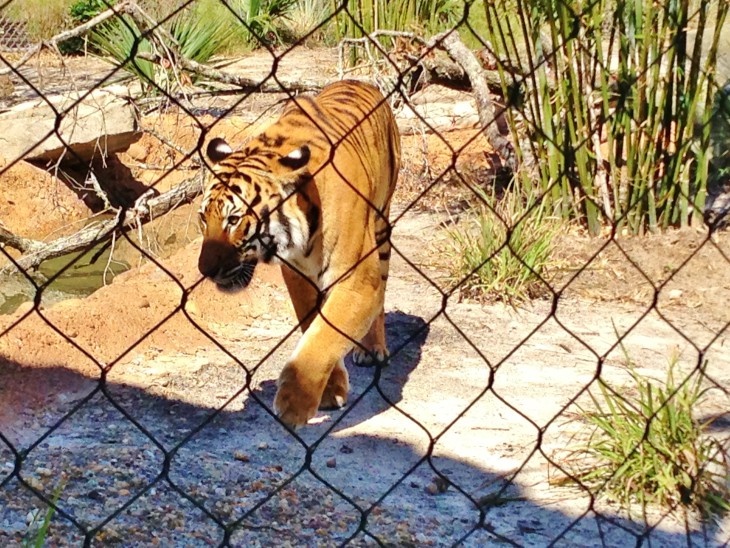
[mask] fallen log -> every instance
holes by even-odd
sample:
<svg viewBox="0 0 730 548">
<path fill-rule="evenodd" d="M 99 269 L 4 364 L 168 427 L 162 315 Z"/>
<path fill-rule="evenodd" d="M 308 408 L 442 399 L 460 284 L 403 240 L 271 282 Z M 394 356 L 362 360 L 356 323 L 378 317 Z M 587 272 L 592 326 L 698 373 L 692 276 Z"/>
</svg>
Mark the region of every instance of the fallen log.
<svg viewBox="0 0 730 548">
<path fill-rule="evenodd" d="M 144 224 L 167 213 L 180 205 L 191 202 L 203 189 L 204 170 L 200 170 L 197 174 L 166 192 L 157 196 L 152 195 L 152 190 L 139 197 L 132 208 L 121 208 L 114 211 L 114 218 L 92 223 L 75 233 L 47 243 L 26 240 L 15 235 L 6 230 L 0 230 L 0 243 L 25 252 L 15 263 L 0 269 L 0 275 L 9 274 L 19 269 L 28 272 L 39 266 L 43 261 L 78 251 L 86 250 L 90 247 L 122 233 Z"/>
</svg>

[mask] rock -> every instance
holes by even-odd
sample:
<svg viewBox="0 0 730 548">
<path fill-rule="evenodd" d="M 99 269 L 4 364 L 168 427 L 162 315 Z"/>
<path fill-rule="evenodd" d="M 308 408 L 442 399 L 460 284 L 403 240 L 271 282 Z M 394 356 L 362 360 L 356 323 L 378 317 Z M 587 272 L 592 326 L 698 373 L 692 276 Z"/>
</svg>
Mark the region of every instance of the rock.
<svg viewBox="0 0 730 548">
<path fill-rule="evenodd" d="M 11 161 L 18 159 L 55 161 L 61 158 L 68 161 L 80 161 L 85 163 L 97 155 L 107 156 L 111 153 L 125 150 L 141 136 L 129 97 L 129 90 L 122 85 L 92 91 L 88 94 L 73 92 L 21 103 L 0 115 L 0 149 L 4 158 Z M 62 141 L 54 131 L 58 115 L 62 116 L 59 130 Z"/>
<path fill-rule="evenodd" d="M 239 450 L 235 450 L 233 455 L 236 460 L 246 463 L 250 461 L 250 459 L 249 455 Z"/>
<path fill-rule="evenodd" d="M 452 90 L 441 86 L 434 85 L 416 93 L 408 104 L 403 106 L 396 114 L 397 123 L 402 134 L 419 134 L 424 131 L 428 132 L 434 129 L 438 131 L 451 130 L 458 128 L 467 128 L 478 127 L 479 119 L 475 101 L 470 93 Z M 430 127 L 423 124 L 425 120 Z"/>
</svg>

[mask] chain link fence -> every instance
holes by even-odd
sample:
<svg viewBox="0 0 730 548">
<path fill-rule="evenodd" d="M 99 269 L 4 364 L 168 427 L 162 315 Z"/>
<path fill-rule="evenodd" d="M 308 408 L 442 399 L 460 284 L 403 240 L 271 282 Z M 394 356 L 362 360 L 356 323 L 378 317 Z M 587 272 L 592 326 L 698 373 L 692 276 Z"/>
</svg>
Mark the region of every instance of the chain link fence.
<svg viewBox="0 0 730 548">
<path fill-rule="evenodd" d="M 0 41 L 3 51 L 24 51 L 31 48 L 33 44 L 27 33 L 23 24 L 3 18 L 0 21 Z"/>
<path fill-rule="evenodd" d="M 427 32 L 377 29 L 377 9 L 364 2 L 297 3 L 285 31 L 231 1 L 147 3 L 123 1 L 77 20 L 79 26 L 18 57 L 0 55 L 1 69 L 13 83 L 4 123 L 36 133 L 6 130 L 7 156 L 0 175 L 0 223 L 4 309 L 0 331 L 0 544 L 12 546 L 43 540 L 50 546 L 255 546 L 259 545 L 520 546 L 724 545 L 730 542 L 730 526 L 725 515 L 704 517 L 692 508 L 702 472 L 715 473 L 721 508 L 728 434 L 728 243 L 724 231 L 728 183 L 727 32 L 724 4 L 679 3 L 680 32 L 631 59 L 629 42 L 648 40 L 634 24 L 611 29 L 611 16 L 629 5 L 578 3 L 533 4 L 464 2 Z M 223 134 L 236 149 L 277 117 L 283 103 L 345 76 L 375 81 L 395 113 L 403 139 L 403 166 L 390 220 L 392 257 L 385 309 L 389 359 L 368 369 L 347 362 L 352 387 L 346 408 L 322 412 L 302 430 L 287 429 L 272 410 L 277 378 L 300 336 L 278 271 L 261 266 L 246 292 L 222 294 L 197 273 L 197 210 L 206 169 L 205 142 Z M 645 419 L 629 454 L 672 454 L 652 437 L 665 415 L 697 380 L 703 395 L 693 410 L 695 421 L 708 424 L 701 437 L 716 439 L 708 470 L 697 453 L 675 457 L 692 487 L 669 483 L 670 508 L 633 498 L 628 510 L 609 487 L 616 471 L 596 479 L 579 474 L 580 445 L 592 436 L 586 413 L 607 393 Z M 258 48 L 254 53 L 197 62 L 182 45 L 180 16 L 203 19 L 218 8 L 240 21 Z M 532 281 L 535 298 L 517 305 L 472 290 L 485 265 L 498 262 L 501 251 L 516 258 Z M 465 272 L 454 274 L 453 231 L 473 220 L 475 207 L 506 231 L 501 241 Z M 59 56 L 58 45 L 100 29 L 122 55 L 111 67 L 95 58 Z M 518 227 L 548 224 L 556 256 L 544 270 L 519 250 Z M 665 403 L 651 410 L 633 379 L 665 379 L 669 368 L 675 375 Z M 512 216 L 497 204 L 531 186 L 525 207 Z M 19 113 L 18 103 L 51 117 L 46 127 Z M 61 233 L 32 237 L 35 224 Z M 75 138 L 89 127 L 104 139 Z M 93 127 L 90 112 L 102 112 L 101 129 Z M 658 194 L 673 176 L 676 180 L 667 195 Z M 108 55 L 101 39 L 90 50 Z M 356 28 L 347 38 L 332 30 Z"/>
</svg>

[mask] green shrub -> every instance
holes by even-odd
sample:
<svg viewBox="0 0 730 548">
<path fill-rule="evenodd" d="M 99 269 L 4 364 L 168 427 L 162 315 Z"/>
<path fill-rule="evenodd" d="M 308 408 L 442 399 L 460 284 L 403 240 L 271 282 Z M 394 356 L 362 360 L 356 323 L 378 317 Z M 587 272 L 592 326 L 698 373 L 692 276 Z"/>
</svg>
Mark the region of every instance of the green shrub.
<svg viewBox="0 0 730 548">
<path fill-rule="evenodd" d="M 453 0 L 349 0 L 344 9 L 338 9 L 342 0 L 332 0 L 336 26 L 336 38 L 338 42 L 344 38 L 359 38 L 370 34 L 377 30 L 386 30 L 409 31 L 426 36 L 451 28 L 456 24 L 464 9 L 464 2 Z M 350 54 L 350 62 L 354 64 L 359 58 L 358 48 L 352 48 Z M 386 50 L 393 46 L 393 40 L 385 36 L 381 41 Z"/>
<path fill-rule="evenodd" d="M 116 3 L 116 0 L 79 0 L 69 7 L 69 13 L 71 22 L 71 26 L 77 26 L 86 22 Z M 74 37 L 59 44 L 59 48 L 61 52 L 68 55 L 75 54 L 85 51 L 87 44 L 87 39 L 80 37 Z"/>
<path fill-rule="evenodd" d="M 297 41 L 306 36 L 305 42 L 319 44 L 330 44 L 334 42 L 334 26 L 329 18 L 332 12 L 333 4 L 331 0 L 298 0 L 285 20 L 286 30 L 292 41 Z"/>
<path fill-rule="evenodd" d="M 117 0 L 79 0 L 71 6 L 69 10 L 70 15 L 74 22 L 79 23 L 84 23 L 115 4 Z"/>
<path fill-rule="evenodd" d="M 670 362 L 664 382 L 656 381 L 639 373 L 626 355 L 628 371 L 633 384 L 617 391 L 598 378 L 599 393 L 589 392 L 594 408 L 581 410 L 592 431 L 586 442 L 563 461 L 572 477 L 593 493 L 600 493 L 621 504 L 631 513 L 632 503 L 660 505 L 672 509 L 684 506 L 697 509 L 704 518 L 724 513 L 730 509 L 729 473 L 727 455 L 721 443 L 707 434 L 710 421 L 700 423 L 694 415 L 707 393 L 702 381 L 706 363 L 679 383 L 675 377 L 678 360 L 675 356 Z"/>
<path fill-rule="evenodd" d="M 582 0 L 534 2 L 523 0 L 499 0 L 485 3 L 487 37 L 501 60 L 500 73 L 505 96 L 515 97 L 515 89 L 520 91 L 519 115 L 508 112 L 514 137 L 529 145 L 536 164 L 520 174 L 521 184 L 547 193 L 551 210 L 561 217 L 581 220 L 595 235 L 606 222 L 636 233 L 686 225 L 701 216 L 705 195 L 709 157 L 708 106 L 717 87 L 714 77 L 720 33 L 729 7 L 726 1 L 703 3 L 687 0 L 648 3 L 643 0 Z M 516 88 L 511 66 L 527 76 Z"/>
<path fill-rule="evenodd" d="M 103 24 L 91 32 L 90 40 L 94 49 L 100 56 L 136 76 L 142 84 L 145 90 L 155 89 L 152 84 L 164 85 L 157 73 L 162 72 L 154 63 L 136 57 L 136 53 L 152 53 L 152 47 L 148 40 L 142 38 L 136 23 L 126 15 Z"/>
<path fill-rule="evenodd" d="M 375 30 L 395 30 L 420 32 L 426 35 L 432 34 L 453 26 L 463 11 L 464 3 L 454 0 L 349 0 L 344 10 L 338 11 L 337 20 L 341 37 L 356 38 L 371 33 Z M 333 0 L 333 12 L 342 2 L 337 0 Z"/>
<path fill-rule="evenodd" d="M 479 204 L 458 223 L 447 231 L 449 246 L 447 253 L 451 270 L 449 277 L 452 282 L 458 284 L 460 291 L 468 296 L 490 300 L 519 301 L 538 296 L 546 289 L 540 278 L 545 275 L 551 261 L 556 225 L 545 214 L 544 208 L 532 197 L 511 189 L 498 198 L 495 191 L 488 195 L 480 189 L 474 189 L 480 199 Z"/>
<path fill-rule="evenodd" d="M 281 42 L 280 32 L 285 21 L 297 4 L 299 0 L 241 0 L 234 5 L 237 15 L 244 24 L 243 29 L 246 36 L 246 42 L 253 48 L 266 44 Z"/>
<path fill-rule="evenodd" d="M 137 53 L 153 53 L 153 47 L 149 40 L 143 36 L 136 24 L 129 16 L 122 16 L 100 26 L 92 32 L 90 39 L 97 53 L 135 76 L 142 82 L 145 91 L 154 92 L 159 88 L 169 91 L 178 84 L 177 75 L 174 71 L 136 56 Z M 179 47 L 180 52 L 187 58 L 204 64 L 214 55 L 227 47 L 236 29 L 232 18 L 221 18 L 210 12 L 184 10 L 171 18 L 165 26 Z"/>
<path fill-rule="evenodd" d="M 709 124 L 710 138 L 714 153 L 711 164 L 709 185 L 714 185 L 717 189 L 730 183 L 730 81 L 728 81 L 722 89 L 718 90 L 715 96 L 712 111 L 712 116 Z"/>
</svg>

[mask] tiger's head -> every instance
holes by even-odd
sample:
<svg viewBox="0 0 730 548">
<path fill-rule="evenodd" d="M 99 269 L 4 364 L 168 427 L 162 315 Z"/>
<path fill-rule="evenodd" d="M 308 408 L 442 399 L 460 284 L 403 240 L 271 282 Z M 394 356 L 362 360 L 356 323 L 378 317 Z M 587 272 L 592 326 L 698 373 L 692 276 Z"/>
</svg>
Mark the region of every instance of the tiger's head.
<svg viewBox="0 0 730 548">
<path fill-rule="evenodd" d="M 287 149 L 284 143 L 277 142 L 274 148 L 264 136 L 253 141 L 243 150 L 235 152 L 223 139 L 217 138 L 210 141 L 206 153 L 213 165 L 213 172 L 204 192 L 199 215 L 201 229 L 204 237 L 198 263 L 199 270 L 203 276 L 210 278 L 222 289 L 244 288 L 250 282 L 257 262 L 287 262 L 305 249 L 312 231 L 311 212 L 307 206 L 312 206 L 303 189 L 312 178 L 307 166 L 310 159 L 310 151 L 307 145 Z"/>
</svg>

